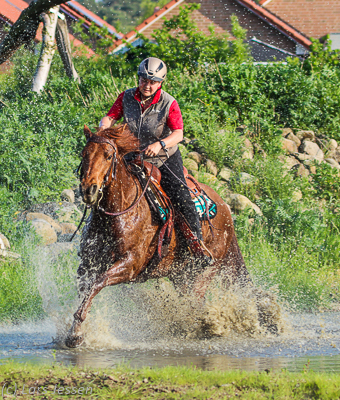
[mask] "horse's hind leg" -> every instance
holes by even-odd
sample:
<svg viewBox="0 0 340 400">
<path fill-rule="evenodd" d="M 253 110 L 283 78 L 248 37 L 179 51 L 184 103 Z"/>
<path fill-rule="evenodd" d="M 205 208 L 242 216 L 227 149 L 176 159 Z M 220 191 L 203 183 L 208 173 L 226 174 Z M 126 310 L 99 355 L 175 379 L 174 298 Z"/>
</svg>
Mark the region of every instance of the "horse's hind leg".
<svg viewBox="0 0 340 400">
<path fill-rule="evenodd" d="M 234 233 L 233 237 L 227 252 L 223 260 L 221 269 L 220 274 L 222 278 L 223 286 L 227 288 L 232 284 L 237 284 L 241 286 L 246 286 L 252 283 L 251 278 L 247 269 L 242 255 L 239 247 L 235 233 Z"/>
</svg>

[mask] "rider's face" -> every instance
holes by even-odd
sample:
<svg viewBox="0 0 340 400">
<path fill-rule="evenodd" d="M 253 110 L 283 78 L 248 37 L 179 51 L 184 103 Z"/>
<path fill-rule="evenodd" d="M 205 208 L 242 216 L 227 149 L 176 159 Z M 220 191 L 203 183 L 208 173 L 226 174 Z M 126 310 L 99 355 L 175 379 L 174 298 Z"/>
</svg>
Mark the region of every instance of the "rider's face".
<svg viewBox="0 0 340 400">
<path fill-rule="evenodd" d="M 147 97 L 151 96 L 152 95 L 158 90 L 161 85 L 161 82 L 151 80 L 140 77 L 139 80 L 139 89 L 142 94 Z"/>
</svg>

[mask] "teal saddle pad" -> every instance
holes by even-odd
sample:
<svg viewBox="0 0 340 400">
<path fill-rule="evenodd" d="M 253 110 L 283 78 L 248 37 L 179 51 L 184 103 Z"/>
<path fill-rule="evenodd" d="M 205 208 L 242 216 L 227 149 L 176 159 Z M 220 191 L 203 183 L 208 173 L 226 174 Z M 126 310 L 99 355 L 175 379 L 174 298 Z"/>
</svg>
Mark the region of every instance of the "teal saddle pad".
<svg viewBox="0 0 340 400">
<path fill-rule="evenodd" d="M 212 219 L 216 216 L 217 212 L 217 207 L 216 203 L 211 200 L 205 193 L 203 193 L 191 199 L 194 203 L 198 214 L 201 221 L 209 219 L 207 217 L 207 207 L 209 211 L 209 218 Z M 159 213 L 160 217 L 165 221 L 167 217 L 168 211 L 169 210 L 164 210 L 158 202 Z"/>
<path fill-rule="evenodd" d="M 215 202 L 207 196 L 207 195 L 203 190 L 200 195 L 197 195 L 190 199 L 194 202 L 200 221 L 207 220 L 207 208 L 209 211 L 209 219 L 213 219 L 217 213 L 217 206 Z M 158 198 L 157 193 L 156 195 L 157 190 L 153 190 L 151 185 L 149 185 L 146 191 L 146 197 L 149 203 L 151 209 L 155 211 L 163 222 L 166 222 L 170 210 L 164 208 Z M 138 175 L 138 179 L 139 179 L 144 189 L 146 182 L 146 178 L 144 173 Z"/>
</svg>

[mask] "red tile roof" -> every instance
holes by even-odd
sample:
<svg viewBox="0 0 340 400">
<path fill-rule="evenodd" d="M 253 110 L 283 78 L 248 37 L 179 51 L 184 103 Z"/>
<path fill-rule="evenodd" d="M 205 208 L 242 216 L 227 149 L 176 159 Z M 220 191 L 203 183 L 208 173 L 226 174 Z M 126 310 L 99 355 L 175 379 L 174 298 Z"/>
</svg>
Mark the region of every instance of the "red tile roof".
<svg viewBox="0 0 340 400">
<path fill-rule="evenodd" d="M 318 39 L 330 33 L 340 33 L 340 0 L 296 0 L 292 1 L 282 0 L 262 0 L 260 4 L 267 10 L 280 18 L 284 19 L 288 23 L 292 25 L 309 37 L 312 37 Z"/>
<path fill-rule="evenodd" d="M 66 4 L 84 17 L 92 22 L 93 22 L 98 26 L 100 27 L 105 26 L 108 30 L 110 34 L 113 34 L 120 39 L 121 35 L 117 33 L 116 29 L 111 25 L 101 18 L 76 1 L 75 0 L 71 0 L 66 3 Z"/>
<path fill-rule="evenodd" d="M 300 32 L 298 30 L 269 11 L 257 4 L 252 0 L 235 0 L 242 5 L 262 19 L 289 37 L 305 47 L 309 47 L 312 43 L 310 39 Z M 289 3 L 292 4 L 292 2 Z"/>
<path fill-rule="evenodd" d="M 28 5 L 25 1 L 21 0 L 0 0 L 0 16 L 5 20 L 12 24 L 13 23 L 18 19 L 21 13 Z"/>
<path fill-rule="evenodd" d="M 16 22 L 20 15 L 23 10 L 28 7 L 28 3 L 22 0 L 0 0 L 0 18 L 12 25 Z M 69 34 L 71 43 L 76 47 L 83 46 L 86 51 L 86 55 L 89 57 L 95 54 L 93 50 L 84 45 L 82 42 L 77 39 L 71 34 Z M 40 24 L 36 34 L 35 41 L 39 43 L 42 39 L 42 24 Z M 68 6 L 63 5 L 64 8 Z"/>
<path fill-rule="evenodd" d="M 119 46 L 123 44 L 123 40 L 125 40 L 129 42 L 136 37 L 136 30 L 138 33 L 142 33 L 145 28 L 160 18 L 165 16 L 167 12 L 183 3 L 186 0 L 172 0 L 164 6 L 161 9 L 145 20 L 133 30 L 124 35 L 122 38 L 114 42 L 113 46 L 110 50 L 112 51 L 118 47 Z"/>
<path fill-rule="evenodd" d="M 234 0 L 237 2 L 266 22 L 277 29 L 284 34 L 303 46 L 308 47 L 311 45 L 311 40 L 297 29 L 292 26 L 266 9 L 260 6 L 253 0 Z M 162 17 L 171 9 L 178 6 L 186 0 L 172 0 L 161 9 L 148 18 L 133 30 L 126 34 L 119 40 L 115 41 L 111 51 L 115 50 L 119 47 L 123 45 L 123 39 L 129 42 L 136 37 L 136 31 L 140 33 L 148 26 L 152 24 L 157 20 Z M 269 0 L 261 0 L 265 2 Z M 340 0 L 333 0 L 340 2 Z M 291 4 L 290 0 L 289 4 Z"/>
</svg>

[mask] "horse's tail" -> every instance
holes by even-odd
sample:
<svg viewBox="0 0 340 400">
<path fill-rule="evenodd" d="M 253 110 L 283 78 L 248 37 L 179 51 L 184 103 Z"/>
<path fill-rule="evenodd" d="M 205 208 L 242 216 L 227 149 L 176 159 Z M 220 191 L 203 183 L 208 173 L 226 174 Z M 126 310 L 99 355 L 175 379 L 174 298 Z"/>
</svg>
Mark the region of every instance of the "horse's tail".
<svg viewBox="0 0 340 400">
<path fill-rule="evenodd" d="M 228 286 L 235 283 L 244 286 L 252 282 L 251 278 L 247 269 L 242 255 L 238 244 L 235 232 L 233 232 L 233 236 L 229 247 L 226 254 L 223 262 L 224 266 L 222 273 L 225 277 L 226 285 L 228 281 Z"/>
</svg>

